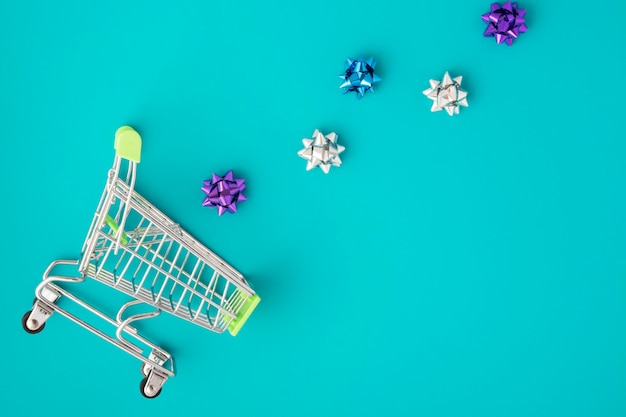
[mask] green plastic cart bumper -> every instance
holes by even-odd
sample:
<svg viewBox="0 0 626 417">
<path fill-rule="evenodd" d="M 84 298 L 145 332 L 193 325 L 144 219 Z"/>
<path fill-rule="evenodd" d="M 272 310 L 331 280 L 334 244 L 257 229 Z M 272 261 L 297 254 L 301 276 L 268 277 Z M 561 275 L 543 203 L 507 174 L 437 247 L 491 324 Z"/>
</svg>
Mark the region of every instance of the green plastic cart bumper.
<svg viewBox="0 0 626 417">
<path fill-rule="evenodd" d="M 232 336 L 236 336 L 245 323 L 257 306 L 262 299 L 256 294 L 247 299 L 242 306 L 238 314 L 237 318 L 232 321 L 231 322 L 228 328 L 229 331 Z"/>
</svg>

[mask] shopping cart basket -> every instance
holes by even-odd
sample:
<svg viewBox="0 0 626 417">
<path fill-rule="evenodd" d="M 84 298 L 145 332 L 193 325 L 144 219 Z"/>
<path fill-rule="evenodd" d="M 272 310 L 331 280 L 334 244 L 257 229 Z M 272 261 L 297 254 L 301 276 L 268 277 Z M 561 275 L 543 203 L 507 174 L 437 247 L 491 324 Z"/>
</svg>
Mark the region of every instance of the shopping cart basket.
<svg viewBox="0 0 626 417">
<path fill-rule="evenodd" d="M 133 128 L 126 126 L 116 131 L 115 144 L 116 155 L 109 177 L 86 238 L 79 259 L 53 261 L 43 274 L 43 281 L 36 287 L 33 308 L 22 317 L 22 326 L 29 334 L 42 331 L 46 321 L 53 313 L 57 312 L 142 361 L 141 370 L 144 376 L 140 386 L 141 393 L 148 398 L 157 397 L 167 379 L 175 374 L 173 358 L 168 352 L 139 335 L 131 323 L 155 317 L 164 311 L 218 333 L 228 331 L 235 336 L 261 300 L 241 274 L 167 217 L 134 190 L 137 164 L 140 160 L 141 138 Z M 129 295 L 133 299 L 122 306 L 114 317 L 106 314 L 70 291 L 72 284 L 84 282 L 91 279 Z M 87 321 L 83 316 L 58 305 L 60 299 L 70 300 L 72 308 L 96 314 L 108 330 Z M 67 264 L 78 270 L 74 276 L 54 273 L 62 269 L 67 270 Z M 130 313 L 137 304 L 149 305 L 150 311 Z"/>
</svg>

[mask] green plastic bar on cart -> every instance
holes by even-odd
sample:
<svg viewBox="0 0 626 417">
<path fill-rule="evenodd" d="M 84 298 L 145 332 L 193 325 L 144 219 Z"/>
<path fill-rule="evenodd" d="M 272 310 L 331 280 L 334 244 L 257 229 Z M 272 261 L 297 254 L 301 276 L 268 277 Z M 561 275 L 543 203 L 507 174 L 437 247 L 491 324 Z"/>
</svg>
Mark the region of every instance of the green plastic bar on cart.
<svg viewBox="0 0 626 417">
<path fill-rule="evenodd" d="M 140 136 L 131 126 L 122 126 L 115 132 L 115 138 L 114 147 L 116 151 L 116 155 L 122 158 L 138 163 L 140 162 L 142 141 Z"/>
<path fill-rule="evenodd" d="M 228 330 L 232 336 L 236 336 L 245 323 L 261 300 L 261 298 L 256 294 L 246 299 L 239 312 L 237 318 L 232 321 L 229 325 Z"/>
<path fill-rule="evenodd" d="M 114 232 L 111 234 L 115 235 L 118 231 L 119 227 L 116 221 L 109 215 L 107 215 L 105 219 L 106 223 L 111 229 Z M 128 237 L 125 232 L 122 232 L 121 243 L 123 244 L 127 244 L 128 242 Z"/>
</svg>

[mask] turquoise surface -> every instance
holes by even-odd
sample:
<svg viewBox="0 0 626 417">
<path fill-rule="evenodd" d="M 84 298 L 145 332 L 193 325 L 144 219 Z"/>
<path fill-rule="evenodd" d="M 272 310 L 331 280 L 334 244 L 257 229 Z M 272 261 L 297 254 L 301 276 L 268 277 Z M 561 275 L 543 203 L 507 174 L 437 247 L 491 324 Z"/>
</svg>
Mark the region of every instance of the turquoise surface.
<svg viewBox="0 0 626 417">
<path fill-rule="evenodd" d="M 371 416 L 397 415 L 506 417 L 626 416 L 626 136 L 623 129 L 626 23 L 624 2 L 524 1 L 529 29 L 511 48 L 484 37 L 480 15 L 489 10 L 489 1 L 405 2 L 401 1 L 341 3 L 325 0 L 307 2 L 7 1 L 0 3 L 0 111 L 4 237 L 0 258 L 2 266 L 0 414 L 8 416 L 56 415 Z M 145 327 L 147 335 L 174 353 L 178 371 L 155 401 L 139 395 L 139 362 L 56 314 L 39 335 L 27 335 L 19 325 L 44 270 L 53 259 L 77 257 L 113 159 L 113 132 L 125 123 L 134 126 L 145 140 L 136 189 L 245 275 L 264 299 L 237 338 L 215 334 L 173 317 L 160 317 Z M 202 206 L 201 180 L 230 169 L 248 181 L 248 199 L 235 215 L 222 215 Z M 325 175 L 319 170 L 308 172 L 296 152 L 316 128 L 338 133 L 344 164 Z M 383 79 L 375 93 L 359 101 L 338 90 L 344 59 L 373 54 Z M 454 117 L 429 111 L 431 103 L 422 93 L 431 78 L 439 79 L 446 70 L 463 78 L 470 106 Z M 117 293 L 84 287 L 87 299 L 96 304 L 115 309 Z"/>
</svg>

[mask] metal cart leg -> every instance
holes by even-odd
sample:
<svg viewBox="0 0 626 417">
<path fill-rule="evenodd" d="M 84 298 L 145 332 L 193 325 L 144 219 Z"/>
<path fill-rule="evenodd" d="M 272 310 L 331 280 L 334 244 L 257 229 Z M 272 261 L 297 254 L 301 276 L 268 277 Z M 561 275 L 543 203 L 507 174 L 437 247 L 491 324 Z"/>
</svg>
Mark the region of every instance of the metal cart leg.
<svg viewBox="0 0 626 417">
<path fill-rule="evenodd" d="M 140 383 L 140 391 L 143 396 L 147 398 L 156 398 L 161 392 L 162 388 L 169 376 L 164 370 L 163 366 L 167 361 L 171 359 L 171 355 L 152 345 L 152 348 L 148 356 L 148 360 L 143 363 L 141 367 L 141 371 L 145 378 Z M 123 305 L 119 310 L 116 319 L 118 325 L 116 336 L 119 341 L 131 349 L 136 349 L 137 353 L 142 353 L 141 349 L 123 337 L 123 333 L 128 328 L 130 323 L 155 317 L 160 314 L 160 310 L 132 315 L 125 319 L 123 319 L 124 314 L 130 306 L 145 304 L 142 300 L 133 300 Z M 135 329 L 131 331 L 138 337 Z"/>
</svg>

